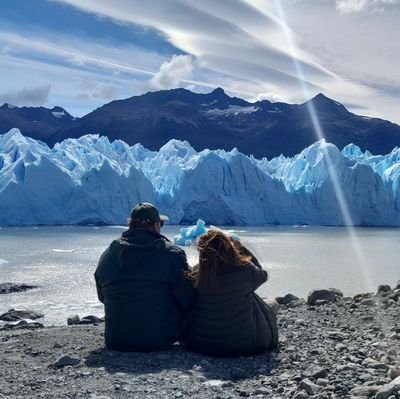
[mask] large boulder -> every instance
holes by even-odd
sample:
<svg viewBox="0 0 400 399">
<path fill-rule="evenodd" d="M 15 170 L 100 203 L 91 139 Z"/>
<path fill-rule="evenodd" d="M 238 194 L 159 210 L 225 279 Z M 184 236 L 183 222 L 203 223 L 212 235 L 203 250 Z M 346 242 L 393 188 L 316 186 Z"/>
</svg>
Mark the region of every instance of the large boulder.
<svg viewBox="0 0 400 399">
<path fill-rule="evenodd" d="M 379 285 L 377 290 L 378 294 L 385 294 L 391 291 L 391 289 L 390 285 L 386 285 L 386 284 L 384 285 Z"/>
<path fill-rule="evenodd" d="M 319 301 L 328 302 L 334 302 L 336 301 L 338 297 L 342 297 L 343 295 L 340 290 L 334 289 L 321 289 L 317 290 L 314 290 L 309 293 L 307 299 L 307 304 L 310 305 L 314 305 L 322 302 Z"/>
<path fill-rule="evenodd" d="M 5 323 L 4 325 L 0 326 L 0 330 L 8 330 L 27 329 L 31 329 L 44 328 L 43 324 L 36 322 L 29 322 L 25 320 L 21 320 L 15 323 Z"/>
<path fill-rule="evenodd" d="M 296 301 L 300 299 L 296 296 L 290 293 L 289 293 L 282 297 L 276 297 L 275 299 L 278 304 L 282 305 L 286 305 L 293 301 Z"/>
<path fill-rule="evenodd" d="M 28 319 L 34 320 L 40 318 L 44 317 L 44 315 L 40 313 L 34 311 L 26 310 L 20 310 L 10 309 L 9 311 L 1 315 L 0 316 L 0 320 L 10 322 L 23 320 Z"/>
<path fill-rule="evenodd" d="M 20 283 L 13 283 L 7 282 L 5 283 L 0 283 L 0 294 L 8 294 L 18 292 L 23 292 L 27 290 L 37 288 L 37 286 L 33 285 L 26 284 Z"/>
</svg>

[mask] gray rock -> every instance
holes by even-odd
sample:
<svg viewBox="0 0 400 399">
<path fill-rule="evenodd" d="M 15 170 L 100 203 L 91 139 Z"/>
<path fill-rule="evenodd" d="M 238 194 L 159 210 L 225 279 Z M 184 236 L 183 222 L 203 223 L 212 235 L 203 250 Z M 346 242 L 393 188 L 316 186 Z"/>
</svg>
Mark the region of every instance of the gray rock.
<svg viewBox="0 0 400 399">
<path fill-rule="evenodd" d="M 384 364 L 386 363 L 376 362 L 372 362 L 368 364 L 368 367 L 375 369 L 379 369 L 386 370 L 388 369 L 388 365 Z"/>
<path fill-rule="evenodd" d="M 326 370 L 318 366 L 310 366 L 304 373 L 304 374 L 306 377 L 310 377 L 316 379 L 320 378 L 324 378 L 328 376 L 328 374 Z"/>
<path fill-rule="evenodd" d="M 353 298 L 355 302 L 360 302 L 364 299 L 373 297 L 374 295 L 374 293 L 361 293 L 353 296 Z"/>
<path fill-rule="evenodd" d="M 391 291 L 391 289 L 390 285 L 379 285 L 377 290 L 378 294 L 386 293 Z"/>
<path fill-rule="evenodd" d="M 336 300 L 336 292 L 331 289 L 322 289 L 318 290 L 314 290 L 309 293 L 307 299 L 307 304 L 310 305 L 315 305 L 318 300 L 321 300 L 331 302 L 335 302 Z"/>
<path fill-rule="evenodd" d="M 328 337 L 334 340 L 341 341 L 345 340 L 347 337 L 347 335 L 339 331 L 331 330 L 332 331 L 327 331 L 327 333 L 326 333 Z"/>
<path fill-rule="evenodd" d="M 317 381 L 317 385 L 324 387 L 325 387 L 329 384 L 329 380 L 324 378 L 318 378 Z"/>
<path fill-rule="evenodd" d="M 389 378 L 392 380 L 397 379 L 395 378 L 400 377 L 400 366 L 396 366 L 398 367 L 394 367 L 389 370 Z"/>
<path fill-rule="evenodd" d="M 299 392 L 295 394 L 292 399 L 308 399 L 309 397 L 309 395 L 305 392 Z"/>
<path fill-rule="evenodd" d="M 301 306 L 305 304 L 306 303 L 304 299 L 302 298 L 299 299 L 294 301 L 292 301 L 285 306 L 288 308 L 296 308 Z"/>
<path fill-rule="evenodd" d="M 63 355 L 57 361 L 52 364 L 53 367 L 60 368 L 67 366 L 73 366 L 79 364 L 81 359 L 77 356 Z"/>
<path fill-rule="evenodd" d="M 330 291 L 334 292 L 336 296 L 336 300 L 343 299 L 344 296 L 342 291 L 338 289 L 334 288 L 329 288 Z"/>
<path fill-rule="evenodd" d="M 392 381 L 391 382 L 390 384 L 392 384 L 396 386 L 396 387 L 400 387 L 400 376 L 396 378 Z"/>
<path fill-rule="evenodd" d="M 279 303 L 277 304 L 286 305 L 290 303 L 290 302 L 299 300 L 300 299 L 296 296 L 290 293 L 289 293 L 282 297 L 276 297 L 275 300 Z"/>
<path fill-rule="evenodd" d="M 23 292 L 31 289 L 38 288 L 38 286 L 25 284 L 21 283 L 13 283 L 8 282 L 4 283 L 0 283 L 0 294 L 7 294 L 19 292 Z"/>
<path fill-rule="evenodd" d="M 77 323 L 81 325 L 94 324 L 98 324 L 104 322 L 104 319 L 100 318 L 97 317 L 92 315 L 89 315 L 84 317 Z"/>
<path fill-rule="evenodd" d="M 40 313 L 32 311 L 26 310 L 20 310 L 10 309 L 9 311 L 1 315 L 0 316 L 0 320 L 5 321 L 9 321 L 9 322 L 22 320 L 26 319 L 30 319 L 32 320 L 44 317 L 44 315 Z"/>
<path fill-rule="evenodd" d="M 314 304 L 315 306 L 319 306 L 326 305 L 330 303 L 330 301 L 326 300 L 319 299 L 317 300 L 316 300 Z"/>
<path fill-rule="evenodd" d="M 80 319 L 78 315 L 74 315 L 74 316 L 67 318 L 67 325 L 75 325 L 79 324 Z"/>
<path fill-rule="evenodd" d="M 258 388 L 251 394 L 256 395 L 262 395 L 267 396 L 271 395 L 271 391 L 269 389 L 261 387 L 262 388 Z"/>
<path fill-rule="evenodd" d="M 387 399 L 395 392 L 396 388 L 393 384 L 387 384 L 382 387 L 379 390 L 376 395 L 375 399 Z"/>
<path fill-rule="evenodd" d="M 360 304 L 364 306 L 373 307 L 377 305 L 376 300 L 372 298 L 365 298 L 367 299 L 362 299 L 360 303 Z"/>
<path fill-rule="evenodd" d="M 353 396 L 358 397 L 369 397 L 369 395 L 371 391 L 371 387 L 365 386 L 357 386 L 350 390 L 350 394 Z"/>
<path fill-rule="evenodd" d="M 308 379 L 303 379 L 300 383 L 299 387 L 307 392 L 307 394 L 312 395 L 314 395 L 321 391 L 322 388 L 319 386 L 315 384 Z"/>
</svg>

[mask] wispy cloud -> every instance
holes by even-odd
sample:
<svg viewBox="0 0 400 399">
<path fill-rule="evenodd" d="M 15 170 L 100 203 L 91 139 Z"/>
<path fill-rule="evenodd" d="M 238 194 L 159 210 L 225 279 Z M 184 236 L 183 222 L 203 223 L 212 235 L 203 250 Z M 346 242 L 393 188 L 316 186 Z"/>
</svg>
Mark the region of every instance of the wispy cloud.
<svg viewBox="0 0 400 399">
<path fill-rule="evenodd" d="M 45 105 L 48 101 L 51 85 L 46 85 L 44 86 L 24 88 L 16 92 L 0 93 L 0 104 L 7 103 L 18 106 L 41 106 Z"/>
<path fill-rule="evenodd" d="M 383 12 L 386 7 L 392 5 L 396 5 L 400 4 L 400 0 L 336 0 L 336 9 L 342 13 L 356 13 L 365 11 L 372 12 Z"/>
<path fill-rule="evenodd" d="M 229 2 L 219 2 L 205 0 L 200 3 L 193 1 L 184 2 L 175 0 L 159 3 L 117 0 L 112 4 L 104 0 L 94 1 L 84 0 L 65 0 L 65 2 L 84 10 L 121 21 L 148 26 L 162 32 L 174 46 L 195 58 L 200 68 L 205 68 L 234 79 L 241 84 L 239 91 L 245 92 L 249 91 L 246 82 L 251 80 L 254 86 L 258 86 L 260 92 L 286 92 L 289 87 L 293 90 L 298 79 L 282 28 L 283 22 L 271 13 L 262 12 L 257 8 L 243 2 L 235 1 Z M 303 51 L 297 53 L 298 61 L 302 66 L 307 80 L 317 90 L 328 82 L 335 85 L 336 75 L 316 62 Z M 297 96 L 301 91 L 297 90 Z"/>
<path fill-rule="evenodd" d="M 308 87 L 311 95 L 323 92 L 336 98 L 349 100 L 357 103 L 363 97 L 371 96 L 374 91 L 362 84 L 342 77 L 326 65 L 320 64 L 316 55 L 299 46 L 296 30 L 291 33 L 296 47 L 295 54 L 288 42 L 286 32 L 291 30 L 286 21 L 281 19 L 273 6 L 265 7 L 265 2 L 257 0 L 216 2 L 212 0 L 204 0 L 200 2 L 192 0 L 181 1 L 175 0 L 155 3 L 136 0 L 115 0 L 112 4 L 105 0 L 57 0 L 89 12 L 123 22 L 147 26 L 162 33 L 172 45 L 191 56 L 197 68 L 190 70 L 190 63 L 182 61 L 187 57 L 165 63 L 155 77 L 149 79 L 152 88 L 168 88 L 183 83 L 206 87 L 221 86 L 235 94 L 251 99 L 263 97 L 263 93 L 272 93 L 271 99 L 285 99 L 290 102 L 302 102 L 309 99 L 305 96 L 300 80 Z M 173 79 L 172 67 L 178 66 L 178 60 L 182 64 L 179 70 L 182 74 Z M 200 78 L 204 71 L 210 71 L 218 79 Z M 301 77 L 296 66 L 300 66 L 302 73 Z"/>
</svg>

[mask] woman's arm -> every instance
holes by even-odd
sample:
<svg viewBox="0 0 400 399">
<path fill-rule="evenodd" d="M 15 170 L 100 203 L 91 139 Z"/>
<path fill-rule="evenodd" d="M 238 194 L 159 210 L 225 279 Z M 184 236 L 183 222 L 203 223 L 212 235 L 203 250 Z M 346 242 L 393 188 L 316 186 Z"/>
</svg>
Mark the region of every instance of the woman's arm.
<svg viewBox="0 0 400 399">
<path fill-rule="evenodd" d="M 268 277 L 268 272 L 260 267 L 253 264 L 252 263 L 249 267 L 249 268 L 251 272 L 251 279 L 252 289 L 255 290 L 265 282 L 267 281 Z"/>
<path fill-rule="evenodd" d="M 254 254 L 239 241 L 237 240 L 232 240 L 233 244 L 239 251 L 241 255 L 243 255 L 251 257 L 251 262 L 256 266 L 261 269 L 262 269 L 262 267 L 260 263 Z"/>
</svg>

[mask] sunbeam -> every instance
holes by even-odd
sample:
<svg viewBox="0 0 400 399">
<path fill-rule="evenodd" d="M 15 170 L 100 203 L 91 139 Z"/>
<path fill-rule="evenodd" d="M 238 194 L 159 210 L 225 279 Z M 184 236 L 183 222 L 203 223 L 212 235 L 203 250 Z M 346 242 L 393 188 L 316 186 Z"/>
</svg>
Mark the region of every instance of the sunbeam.
<svg viewBox="0 0 400 399">
<path fill-rule="evenodd" d="M 308 101 L 306 103 L 313 127 L 317 139 L 324 141 L 320 147 L 323 152 L 328 167 L 328 171 L 343 219 L 343 223 L 346 227 L 348 233 L 353 247 L 361 274 L 365 280 L 370 291 L 373 291 L 374 287 L 372 281 L 369 271 L 369 265 L 360 244 L 348 204 L 341 185 L 337 171 L 325 144 L 325 140 L 325 136 L 314 105 L 312 102 Z M 298 80 L 305 100 L 311 99 L 311 94 L 308 88 L 304 74 L 296 53 L 296 49 L 291 31 L 288 26 L 281 0 L 274 0 L 275 7 L 278 15 L 282 22 L 281 26 L 287 40 L 289 48 L 289 53 L 291 54 Z"/>
</svg>

